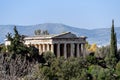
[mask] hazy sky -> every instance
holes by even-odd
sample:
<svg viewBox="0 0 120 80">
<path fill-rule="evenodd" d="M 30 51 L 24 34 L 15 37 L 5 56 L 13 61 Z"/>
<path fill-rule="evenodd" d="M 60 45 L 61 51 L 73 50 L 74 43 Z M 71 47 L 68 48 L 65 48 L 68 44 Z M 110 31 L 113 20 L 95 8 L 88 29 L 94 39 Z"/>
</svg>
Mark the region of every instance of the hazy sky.
<svg viewBox="0 0 120 80">
<path fill-rule="evenodd" d="M 46 23 L 61 23 L 72 26 L 82 28 L 101 28 L 110 27 L 112 19 L 116 20 L 115 21 L 115 26 L 120 27 L 120 0 L 0 0 L 0 25 L 16 24 L 17 25 L 30 25 Z"/>
</svg>

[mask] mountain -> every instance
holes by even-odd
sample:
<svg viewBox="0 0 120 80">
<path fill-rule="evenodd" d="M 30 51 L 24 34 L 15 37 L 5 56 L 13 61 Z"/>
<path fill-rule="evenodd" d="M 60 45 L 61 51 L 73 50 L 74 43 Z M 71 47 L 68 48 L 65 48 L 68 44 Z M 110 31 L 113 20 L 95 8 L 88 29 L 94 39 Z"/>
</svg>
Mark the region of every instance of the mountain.
<svg viewBox="0 0 120 80">
<path fill-rule="evenodd" d="M 24 35 L 28 35 L 29 36 L 34 35 L 34 31 L 38 29 L 45 30 L 49 30 L 47 31 L 51 34 L 58 34 L 62 32 L 67 32 L 69 31 L 77 35 L 78 36 L 86 36 L 89 38 L 87 39 L 89 43 L 96 43 L 98 45 L 103 46 L 101 45 L 106 45 L 110 43 L 109 40 L 110 42 L 110 34 L 111 30 L 110 28 L 112 27 L 108 28 L 92 29 L 87 29 L 77 28 L 70 26 L 62 24 L 56 23 L 44 23 L 46 24 L 42 24 L 27 26 L 22 26 L 16 25 L 17 28 L 20 34 Z M 13 34 L 13 31 L 14 25 L 0 25 L 0 31 L 1 29 L 0 36 L 0 42 L 3 43 L 5 38 L 5 36 L 8 32 Z M 118 44 L 120 47 L 120 27 L 115 27 L 115 30 L 117 34 Z"/>
</svg>

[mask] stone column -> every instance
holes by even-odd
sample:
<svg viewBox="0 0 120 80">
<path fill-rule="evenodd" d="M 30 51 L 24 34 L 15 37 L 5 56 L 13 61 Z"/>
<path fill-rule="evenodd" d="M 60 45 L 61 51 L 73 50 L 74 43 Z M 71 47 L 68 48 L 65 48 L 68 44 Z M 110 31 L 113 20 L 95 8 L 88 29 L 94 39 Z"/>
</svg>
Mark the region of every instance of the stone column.
<svg viewBox="0 0 120 80">
<path fill-rule="evenodd" d="M 41 49 L 41 45 L 39 43 L 39 53 L 41 54 L 42 53 Z"/>
<path fill-rule="evenodd" d="M 75 58 L 75 44 L 73 42 L 73 55 Z"/>
<path fill-rule="evenodd" d="M 85 48 L 85 44 L 83 44 L 83 54 L 84 58 L 86 55 Z"/>
<path fill-rule="evenodd" d="M 81 53 L 83 57 L 84 55 L 84 44 L 82 42 L 81 47 Z"/>
<path fill-rule="evenodd" d="M 50 51 L 49 46 L 49 44 L 47 44 L 47 51 Z"/>
<path fill-rule="evenodd" d="M 39 44 L 36 44 L 37 48 L 38 50 L 39 48 Z"/>
<path fill-rule="evenodd" d="M 43 45 L 41 44 L 40 43 L 41 47 L 41 54 L 43 51 Z"/>
<path fill-rule="evenodd" d="M 80 57 L 80 51 L 79 44 L 77 44 L 77 57 Z"/>
<path fill-rule="evenodd" d="M 71 50 L 70 54 L 71 52 L 70 56 L 73 57 L 74 57 L 73 53 L 74 55 L 73 50 L 73 48 L 74 44 L 72 42 L 70 45 L 70 52 Z"/>
<path fill-rule="evenodd" d="M 66 43 L 64 45 L 64 54 L 65 60 L 67 58 L 67 54 Z"/>
<path fill-rule="evenodd" d="M 34 44 L 35 48 L 37 48 L 37 44 Z"/>
<path fill-rule="evenodd" d="M 51 52 L 55 53 L 54 52 L 54 44 L 51 44 Z"/>
<path fill-rule="evenodd" d="M 60 44 L 58 42 L 57 47 L 57 57 L 60 57 Z"/>
<path fill-rule="evenodd" d="M 45 52 L 45 44 L 43 44 L 43 52 Z"/>
</svg>

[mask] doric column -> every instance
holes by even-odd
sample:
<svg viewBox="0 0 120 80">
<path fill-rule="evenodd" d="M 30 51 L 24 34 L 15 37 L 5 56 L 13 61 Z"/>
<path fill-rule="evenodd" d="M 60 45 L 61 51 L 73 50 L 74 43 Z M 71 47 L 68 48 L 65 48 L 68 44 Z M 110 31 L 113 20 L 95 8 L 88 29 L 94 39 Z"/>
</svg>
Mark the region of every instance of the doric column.
<svg viewBox="0 0 120 80">
<path fill-rule="evenodd" d="M 74 57 L 73 53 L 74 55 L 73 50 L 73 48 L 74 44 L 72 42 L 70 45 L 70 49 L 71 53 L 70 51 L 71 55 L 70 53 L 71 57 Z"/>
<path fill-rule="evenodd" d="M 57 57 L 60 57 L 60 44 L 58 42 L 57 47 Z"/>
<path fill-rule="evenodd" d="M 77 57 L 80 57 L 80 51 L 79 44 L 77 44 Z"/>
<path fill-rule="evenodd" d="M 41 54 L 43 51 L 43 44 L 40 44 L 41 48 Z"/>
<path fill-rule="evenodd" d="M 51 52 L 55 53 L 54 52 L 54 44 L 51 44 Z"/>
<path fill-rule="evenodd" d="M 45 52 L 45 44 L 43 44 L 43 52 Z"/>
<path fill-rule="evenodd" d="M 85 49 L 85 44 L 83 44 L 83 56 L 85 57 L 86 56 Z"/>
<path fill-rule="evenodd" d="M 64 45 L 64 54 L 65 60 L 67 58 L 67 54 L 66 43 Z"/>
<path fill-rule="evenodd" d="M 37 44 L 37 49 L 39 49 L 39 44 Z"/>
<path fill-rule="evenodd" d="M 50 51 L 49 46 L 49 44 L 47 44 L 47 51 Z"/>
<path fill-rule="evenodd" d="M 39 52 L 41 55 L 42 50 L 41 52 L 41 45 L 39 43 Z"/>
<path fill-rule="evenodd" d="M 81 47 L 81 52 L 82 56 L 85 56 L 84 51 L 85 46 L 82 42 Z"/>
<path fill-rule="evenodd" d="M 37 48 L 37 44 L 34 44 L 34 47 Z"/>
</svg>

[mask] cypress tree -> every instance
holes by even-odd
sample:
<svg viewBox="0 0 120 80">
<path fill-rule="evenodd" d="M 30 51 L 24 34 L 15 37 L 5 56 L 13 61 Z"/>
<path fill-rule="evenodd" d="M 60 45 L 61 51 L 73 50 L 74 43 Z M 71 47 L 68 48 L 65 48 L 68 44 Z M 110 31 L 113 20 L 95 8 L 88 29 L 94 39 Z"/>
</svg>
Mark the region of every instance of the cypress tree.
<svg viewBox="0 0 120 80">
<path fill-rule="evenodd" d="M 117 49 L 116 44 L 117 46 L 116 38 L 116 34 L 114 28 L 114 20 L 112 20 L 112 25 L 111 32 L 111 36 L 110 49 L 110 55 L 111 65 L 114 64 L 112 65 L 116 64 L 117 58 L 116 57 L 117 51 L 116 47 Z"/>
<path fill-rule="evenodd" d="M 111 32 L 111 36 L 110 49 L 110 54 L 116 56 L 117 54 L 117 41 L 116 34 L 114 28 L 114 20 L 112 20 L 112 25 Z"/>
<path fill-rule="evenodd" d="M 116 40 L 115 45 L 115 51 L 116 55 L 115 53 L 117 60 L 117 62 L 120 61 L 120 54 L 117 49 L 117 41 L 116 32 L 115 34 L 115 42 Z"/>
<path fill-rule="evenodd" d="M 116 34 L 114 28 L 114 20 L 112 20 L 111 34 L 110 47 L 110 53 L 108 53 L 106 57 L 106 61 L 109 66 L 114 67 L 117 62 L 117 41 Z"/>
<path fill-rule="evenodd" d="M 111 35 L 110 48 L 110 53 L 111 55 L 115 54 L 115 40 L 114 27 L 114 20 L 112 20 L 112 26 L 111 31 Z"/>
</svg>

